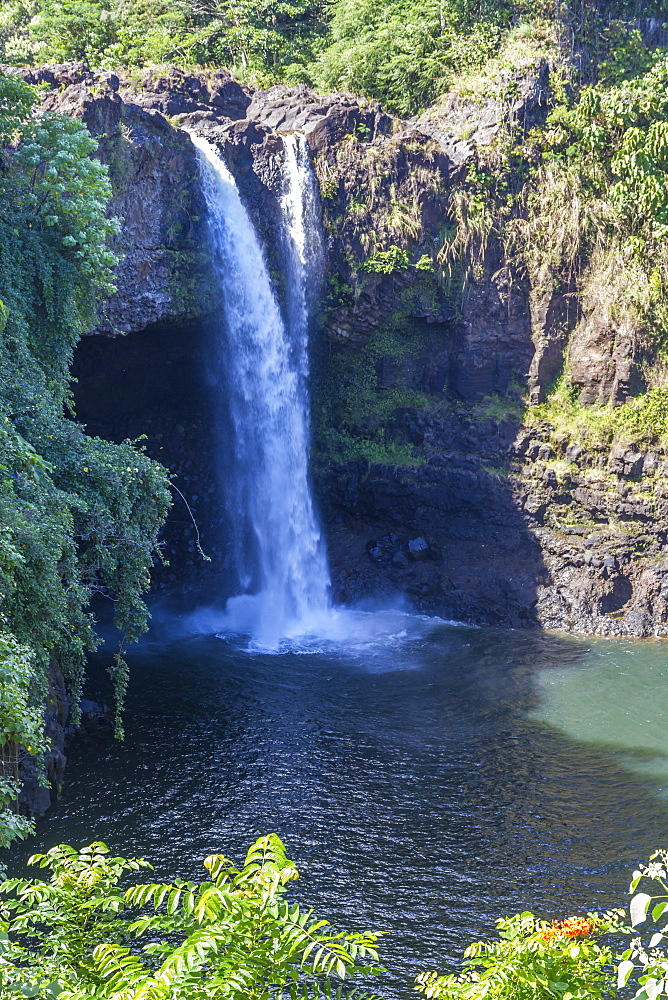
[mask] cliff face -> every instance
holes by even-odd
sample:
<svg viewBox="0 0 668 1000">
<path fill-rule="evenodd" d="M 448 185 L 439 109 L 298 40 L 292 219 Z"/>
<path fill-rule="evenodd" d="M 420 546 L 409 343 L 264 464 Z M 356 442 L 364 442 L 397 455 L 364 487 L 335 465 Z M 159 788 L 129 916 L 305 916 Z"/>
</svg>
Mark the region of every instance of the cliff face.
<svg viewBox="0 0 668 1000">
<path fill-rule="evenodd" d="M 632 333 L 621 328 L 613 309 L 594 311 L 563 288 L 539 294 L 513 275 L 500 245 L 492 240 L 464 283 L 456 261 L 439 259 L 453 218 L 452 205 L 478 144 L 488 143 L 506 114 L 529 125 L 545 114 L 548 69 L 541 65 L 515 88 L 512 105 L 451 106 L 444 115 L 410 123 L 390 119 L 377 105 L 341 94 L 323 99 L 302 86 L 250 93 L 227 75 L 146 74 L 132 80 L 66 65 L 23 74 L 48 85 L 44 106 L 80 116 L 100 141 L 100 157 L 109 164 L 115 191 L 114 212 L 123 219 L 117 293 L 101 310 L 97 336 L 84 339 L 77 364 L 79 413 L 93 431 L 117 438 L 147 432 L 149 450 L 173 468 L 217 566 L 225 564 L 226 552 L 212 512 L 216 494 L 206 385 L 207 319 L 215 308 L 202 225 L 204 215 L 195 152 L 185 128 L 203 133 L 223 151 L 262 238 L 281 295 L 279 221 L 284 133 L 299 129 L 307 137 L 320 187 L 328 249 L 326 292 L 314 344 L 315 484 L 327 532 L 337 599 L 349 602 L 375 594 L 405 593 L 418 608 L 484 623 L 545 626 L 598 634 L 668 634 L 668 455 L 625 445 L 582 447 L 572 435 L 535 416 L 521 402 L 525 389 L 534 405 L 542 402 L 561 369 L 567 343 L 574 380 L 585 403 L 627 400 L 643 387 Z M 167 587 L 202 574 L 192 522 L 177 506 L 166 536 L 172 566 L 157 571 L 158 584 Z"/>
<path fill-rule="evenodd" d="M 173 71 L 168 77 L 147 75 L 131 81 L 113 73 L 88 71 L 84 64 L 73 63 L 20 71 L 26 82 L 44 86 L 43 110 L 58 111 L 82 120 L 99 143 L 99 158 L 108 165 L 114 193 L 109 212 L 122 220 L 122 230 L 114 248 L 121 258 L 117 270 L 118 293 L 103 304 L 95 333 L 116 335 L 140 331 L 158 322 L 183 323 L 204 314 L 213 307 L 207 296 L 207 255 L 201 239 L 204 204 L 198 180 L 196 153 L 188 135 L 170 123 L 168 116 L 213 105 L 225 116 L 241 116 L 250 99 L 242 88 L 225 72 L 216 73 L 208 82 Z"/>
</svg>

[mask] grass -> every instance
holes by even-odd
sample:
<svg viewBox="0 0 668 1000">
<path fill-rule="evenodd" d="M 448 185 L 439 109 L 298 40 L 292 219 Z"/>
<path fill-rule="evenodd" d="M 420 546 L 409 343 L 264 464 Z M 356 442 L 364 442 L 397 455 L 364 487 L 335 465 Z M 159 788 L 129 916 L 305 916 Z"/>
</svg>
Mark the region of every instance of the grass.
<svg viewBox="0 0 668 1000">
<path fill-rule="evenodd" d="M 614 443 L 639 446 L 655 446 L 668 449 L 668 387 L 655 387 L 620 406 L 609 404 L 602 406 L 585 406 L 574 397 L 572 387 L 563 382 L 543 404 L 529 408 L 524 419 L 527 427 L 548 421 L 552 428 L 553 435 L 566 434 L 570 440 L 586 448 L 600 449 L 608 447 Z"/>
<path fill-rule="evenodd" d="M 371 465 L 384 465 L 400 467 L 417 467 L 425 464 L 425 459 L 415 454 L 412 446 L 391 441 L 375 440 L 352 434 L 346 431 L 329 428 L 321 437 L 321 446 L 327 462 L 344 462 L 360 460 L 365 461 Z"/>
<path fill-rule="evenodd" d="M 507 393 L 486 396 L 472 406 L 471 413 L 477 420 L 494 419 L 501 421 L 515 421 L 522 424 L 526 411 L 526 393 L 518 386 L 512 384 Z"/>
<path fill-rule="evenodd" d="M 553 63 L 557 61 L 559 52 L 554 23 L 539 19 L 529 23 L 521 23 L 506 34 L 497 53 L 480 68 L 462 74 L 451 91 L 438 99 L 435 105 L 425 113 L 430 117 L 438 117 L 452 108 L 454 101 L 482 104 L 487 102 L 491 94 L 513 97 L 510 80 L 507 96 L 498 86 L 499 81 L 514 74 L 528 74 L 539 66 L 543 58 Z"/>
</svg>

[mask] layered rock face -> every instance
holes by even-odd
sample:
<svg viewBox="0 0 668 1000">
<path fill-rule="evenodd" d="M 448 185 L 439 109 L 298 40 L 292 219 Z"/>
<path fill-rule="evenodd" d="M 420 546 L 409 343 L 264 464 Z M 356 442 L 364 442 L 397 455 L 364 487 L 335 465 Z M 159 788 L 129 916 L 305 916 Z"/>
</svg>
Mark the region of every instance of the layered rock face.
<svg viewBox="0 0 668 1000">
<path fill-rule="evenodd" d="M 209 274 L 196 155 L 187 130 L 198 130 L 222 150 L 261 236 L 280 299 L 283 279 L 280 240 L 283 134 L 299 129 L 308 140 L 321 193 L 328 259 L 322 314 L 313 335 L 314 479 L 328 540 L 337 600 L 354 601 L 370 596 L 403 594 L 418 608 L 476 622 L 516 626 L 536 625 L 595 634 L 668 634 L 668 457 L 627 446 L 584 451 L 571 440 L 501 401 L 526 388 L 533 403 L 542 402 L 560 370 L 567 341 L 573 374 L 584 402 L 625 401 L 642 387 L 631 337 L 615 326 L 614 312 L 592 314 L 565 289 L 540 297 L 512 277 L 500 247 L 493 244 L 463 289 L 453 264 L 448 282 L 433 265 L 451 222 L 451 201 L 478 143 L 487 141 L 498 126 L 500 110 L 452 107 L 453 116 L 475 117 L 474 140 L 463 142 L 446 118 L 407 123 L 392 119 L 375 104 L 339 94 L 324 99 L 302 86 L 251 93 L 226 74 L 145 73 L 132 80 L 71 65 L 22 72 L 32 82 L 46 83 L 45 106 L 81 117 L 100 141 L 100 156 L 109 166 L 115 192 L 113 210 L 123 220 L 117 293 L 101 309 L 97 331 L 79 347 L 76 391 L 80 415 L 96 433 L 118 438 L 147 433 L 149 452 L 172 468 L 214 561 L 210 569 L 198 559 L 194 526 L 178 496 L 165 539 L 171 566 L 156 570 L 157 586 L 208 585 L 228 557 L 216 513 L 217 489 L 212 460 L 212 412 L 206 385 L 207 330 L 217 307 Z M 510 111 L 518 118 L 544 115 L 547 71 L 541 66 Z M 381 254 L 386 247 L 408 248 L 408 256 L 388 262 Z"/>
</svg>

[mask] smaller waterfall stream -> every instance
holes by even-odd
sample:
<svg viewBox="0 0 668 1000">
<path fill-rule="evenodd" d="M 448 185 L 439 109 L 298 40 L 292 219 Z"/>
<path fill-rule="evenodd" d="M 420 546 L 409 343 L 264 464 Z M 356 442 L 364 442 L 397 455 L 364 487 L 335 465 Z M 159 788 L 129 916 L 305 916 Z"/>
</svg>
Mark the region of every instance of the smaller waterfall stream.
<svg viewBox="0 0 668 1000">
<path fill-rule="evenodd" d="M 261 647 L 275 648 L 281 638 L 302 633 L 328 610 L 329 579 L 326 556 L 308 482 L 309 431 L 308 370 L 308 259 L 314 198 L 313 182 L 298 140 L 289 136 L 286 145 L 286 187 L 283 203 L 289 262 L 288 324 L 284 323 L 257 236 L 233 178 L 212 144 L 197 135 L 191 136 L 199 152 L 203 190 L 207 205 L 215 270 L 222 297 L 226 345 L 222 347 L 227 399 L 234 439 L 234 455 L 226 474 L 232 502 L 240 593 L 228 601 L 225 613 L 229 629 L 251 633 Z"/>
<path fill-rule="evenodd" d="M 288 281 L 287 294 L 288 320 L 292 341 L 300 352 L 300 369 L 305 376 L 308 372 L 308 329 L 310 309 L 316 300 L 324 271 L 324 249 L 322 241 L 318 205 L 318 194 L 305 140 L 297 133 L 283 135 L 285 151 L 284 177 L 285 189 L 282 200 L 282 208 L 285 225 L 288 254 Z"/>
</svg>

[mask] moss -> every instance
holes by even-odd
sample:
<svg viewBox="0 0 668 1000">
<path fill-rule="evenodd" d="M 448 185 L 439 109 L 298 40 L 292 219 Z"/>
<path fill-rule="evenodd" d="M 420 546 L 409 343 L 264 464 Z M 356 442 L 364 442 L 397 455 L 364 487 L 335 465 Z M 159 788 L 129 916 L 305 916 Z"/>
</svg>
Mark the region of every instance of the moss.
<svg viewBox="0 0 668 1000">
<path fill-rule="evenodd" d="M 418 410 L 427 405 L 428 396 L 409 385 L 405 373 L 407 363 L 420 355 L 424 348 L 424 336 L 419 324 L 407 324 L 405 313 L 398 311 L 368 337 L 364 344 L 355 349 L 346 344 L 333 344 L 321 362 L 315 380 L 314 407 L 316 430 L 316 446 L 319 458 L 339 461 L 360 458 L 377 464 L 416 465 L 424 461 L 402 435 L 400 416 L 404 410 Z M 389 366 L 397 371 L 391 383 L 383 376 L 383 370 Z"/>
<path fill-rule="evenodd" d="M 173 305 L 172 311 L 180 316 L 192 318 L 202 316 L 213 311 L 215 307 L 214 290 L 216 284 L 211 273 L 211 262 L 208 254 L 202 250 L 180 251 L 171 249 L 167 251 L 171 267 L 170 293 Z"/>
<path fill-rule="evenodd" d="M 129 140 L 129 128 L 121 121 L 118 135 L 110 136 L 105 134 L 100 136 L 103 159 L 107 167 L 112 187 L 115 193 L 122 188 L 130 173 L 133 165 L 132 146 Z"/>
<path fill-rule="evenodd" d="M 526 397 L 521 387 L 515 383 L 511 385 L 506 393 L 499 393 L 486 396 L 472 406 L 470 411 L 473 418 L 479 421 L 491 419 L 521 423 L 524 418 L 526 410 Z"/>
<path fill-rule="evenodd" d="M 314 164 L 323 200 L 323 219 L 326 229 L 339 246 L 345 247 L 358 260 L 397 245 L 409 251 L 424 238 L 423 210 L 427 204 L 434 208 L 447 191 L 447 178 L 441 174 L 441 155 L 435 142 L 413 147 L 398 135 L 389 137 L 380 145 L 360 143 L 353 139 L 345 140 L 316 157 Z"/>
<path fill-rule="evenodd" d="M 508 469 L 502 466 L 496 466 L 484 464 L 481 464 L 480 469 L 489 476 L 499 481 L 507 481 L 510 477 L 510 473 Z"/>
</svg>

